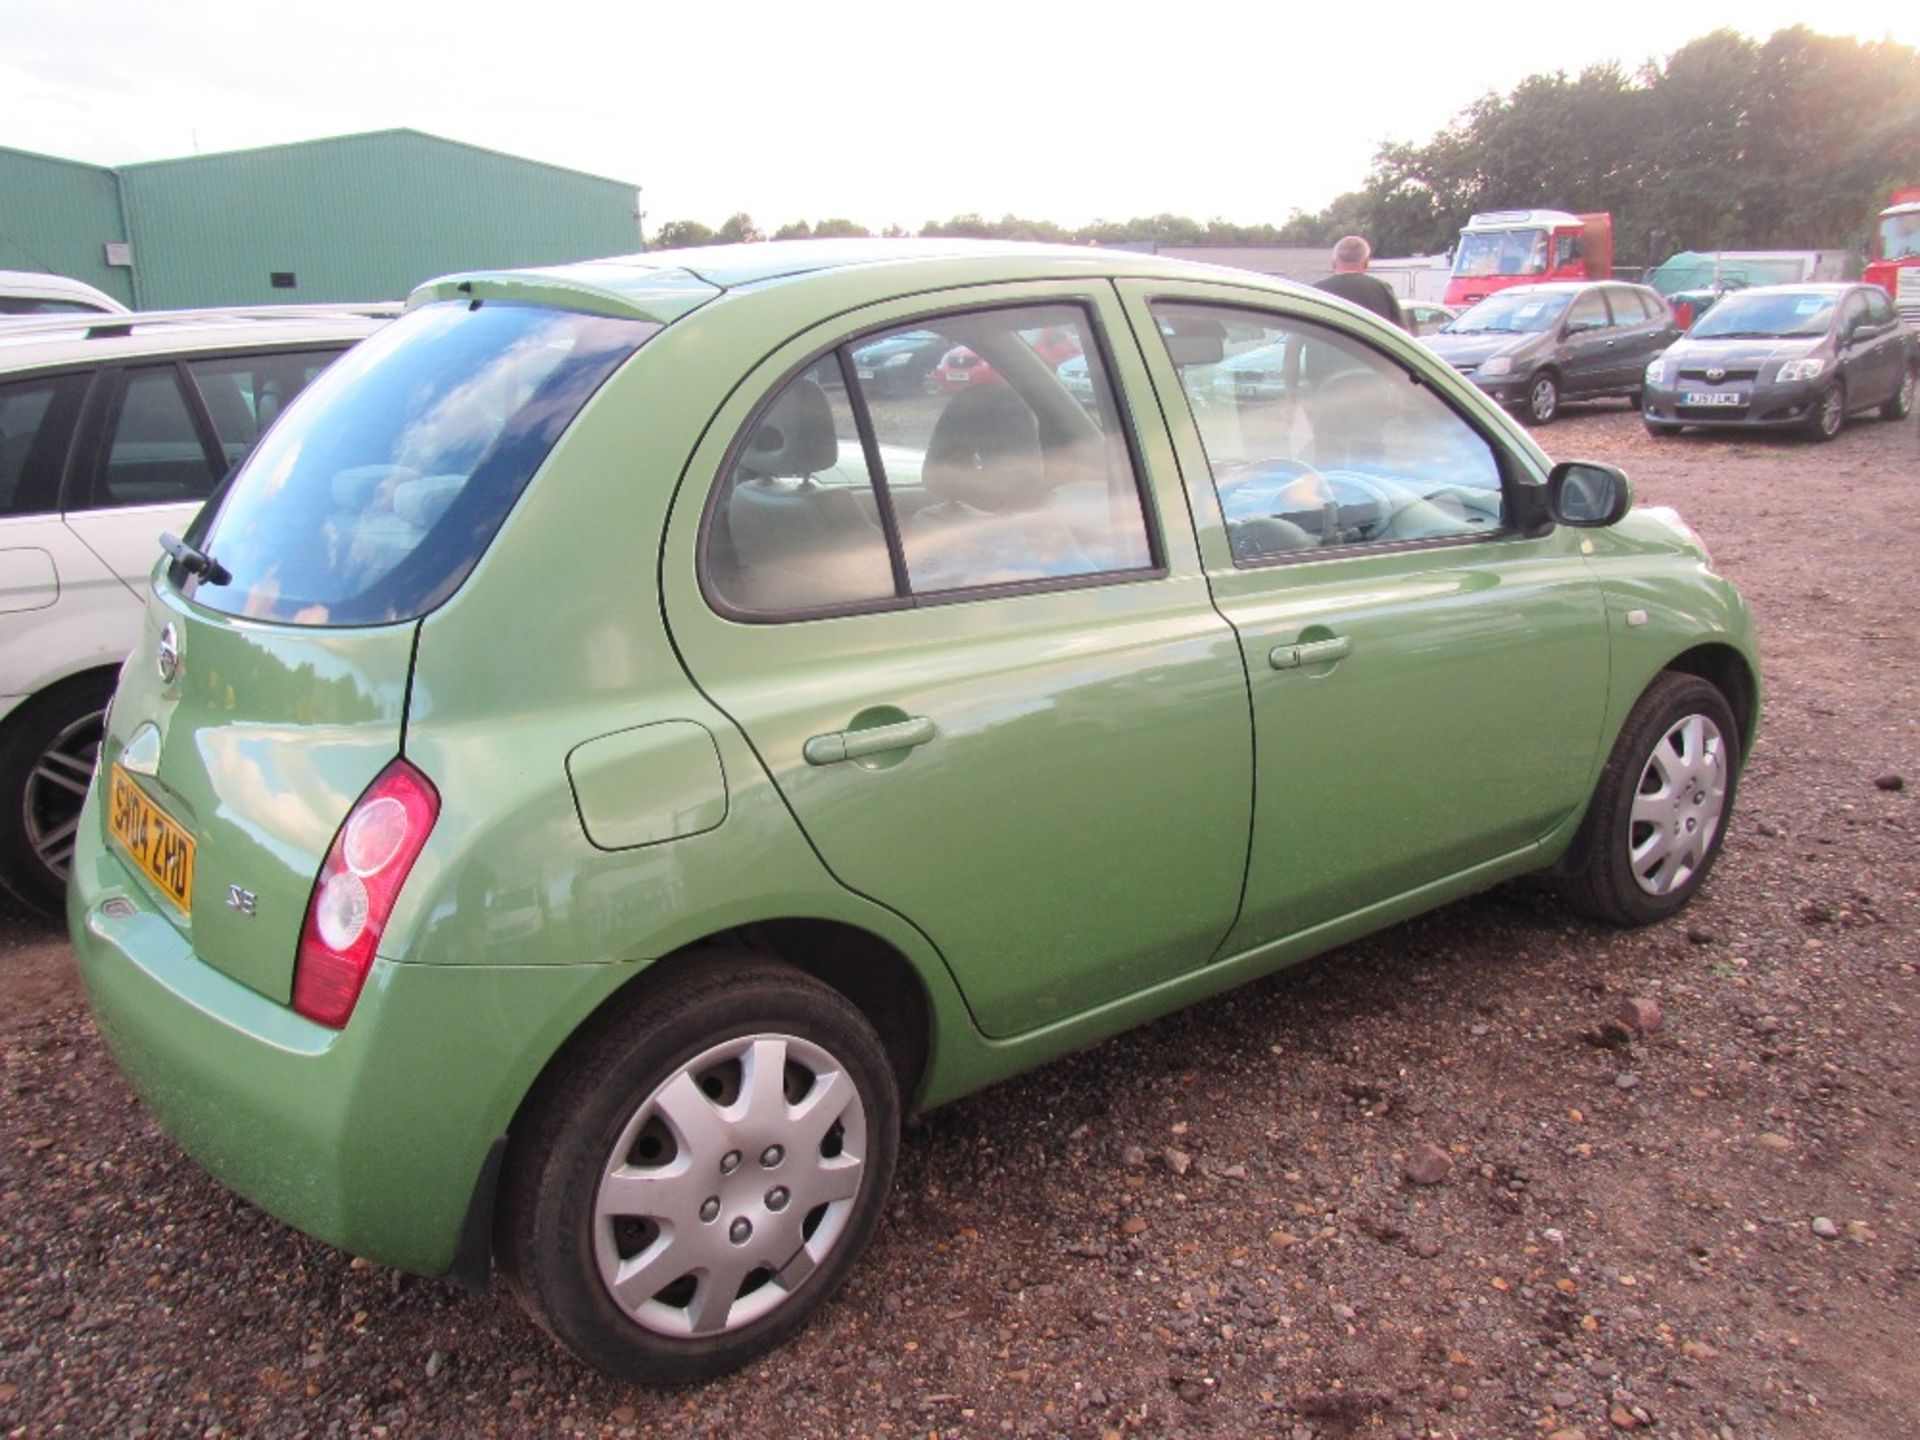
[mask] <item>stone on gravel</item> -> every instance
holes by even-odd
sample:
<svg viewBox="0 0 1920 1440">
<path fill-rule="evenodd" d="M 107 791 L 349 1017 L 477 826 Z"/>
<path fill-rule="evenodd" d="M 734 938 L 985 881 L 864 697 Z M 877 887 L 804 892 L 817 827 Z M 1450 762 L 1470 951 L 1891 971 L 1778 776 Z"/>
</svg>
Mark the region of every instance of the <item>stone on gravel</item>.
<svg viewBox="0 0 1920 1440">
<path fill-rule="evenodd" d="M 1812 1233 L 1820 1238 L 1829 1240 L 1839 1238 L 1840 1230 L 1833 1220 L 1824 1216 L 1813 1218 L 1811 1225 Z"/>
<path fill-rule="evenodd" d="M 1639 1084 L 1639 1078 L 1635 1073 L 1628 1071 L 1617 1075 L 1614 1081 L 1616 1088 L 1624 1091 L 1633 1089 Z"/>
<path fill-rule="evenodd" d="M 1616 1014 L 1618 1021 L 1632 1031 L 1642 1036 L 1652 1034 L 1660 1028 L 1663 1016 L 1659 1004 L 1651 998 L 1634 996 L 1623 1000 Z"/>
<path fill-rule="evenodd" d="M 1168 1148 L 1163 1155 L 1163 1159 L 1168 1169 L 1178 1176 L 1186 1176 L 1191 1166 L 1192 1158 L 1187 1152 L 1174 1148 Z"/>
<path fill-rule="evenodd" d="M 1417 1148 L 1407 1160 L 1404 1173 L 1407 1180 L 1416 1185 L 1435 1185 L 1446 1179 L 1453 1167 L 1452 1159 L 1446 1151 L 1437 1145 L 1427 1144 Z"/>
<path fill-rule="evenodd" d="M 1897 773 L 1889 772 L 1875 777 L 1873 784 L 1880 790 L 1890 792 L 1898 792 L 1904 790 L 1906 782 L 1903 776 Z"/>
<path fill-rule="evenodd" d="M 1122 1153 L 1123 1164 L 1131 1168 L 1140 1168 L 1146 1164 L 1147 1157 L 1144 1148 L 1138 1145 L 1127 1145 Z"/>
</svg>

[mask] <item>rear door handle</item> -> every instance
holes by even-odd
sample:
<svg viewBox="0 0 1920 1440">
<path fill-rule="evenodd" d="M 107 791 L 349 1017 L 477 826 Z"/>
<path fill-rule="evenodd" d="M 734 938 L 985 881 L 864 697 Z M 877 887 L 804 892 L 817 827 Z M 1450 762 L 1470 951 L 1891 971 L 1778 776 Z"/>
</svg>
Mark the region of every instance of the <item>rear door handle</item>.
<svg viewBox="0 0 1920 1440">
<path fill-rule="evenodd" d="M 938 732 L 933 720 L 923 717 L 914 717 L 906 720 L 882 726 L 833 732 L 811 737 L 803 745 L 803 756 L 810 765 L 823 766 L 890 751 L 910 748 L 925 744 L 934 739 Z"/>
<path fill-rule="evenodd" d="M 1346 658 L 1352 651 L 1349 637 L 1339 636 L 1328 639 L 1276 647 L 1269 654 L 1270 666 L 1278 671 L 1328 663 Z"/>
</svg>

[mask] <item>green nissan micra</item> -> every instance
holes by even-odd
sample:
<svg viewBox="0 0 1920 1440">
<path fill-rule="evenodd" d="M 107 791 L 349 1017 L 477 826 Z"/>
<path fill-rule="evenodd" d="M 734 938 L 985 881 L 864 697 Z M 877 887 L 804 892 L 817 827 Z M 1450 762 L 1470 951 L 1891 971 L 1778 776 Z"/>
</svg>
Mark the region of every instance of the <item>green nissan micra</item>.
<svg viewBox="0 0 1920 1440">
<path fill-rule="evenodd" d="M 717 1374 L 790 1336 L 847 1276 L 884 1209 L 903 1111 L 924 1109 L 1512 875 L 1551 870 L 1577 908 L 1619 925 L 1655 922 L 1683 906 L 1713 867 L 1758 711 L 1750 615 L 1678 515 L 1631 507 L 1617 469 L 1550 462 L 1497 408 L 1404 334 L 1327 295 L 1247 273 L 1113 251 L 929 241 L 763 244 L 441 279 L 312 384 L 162 558 L 108 721 L 72 867 L 70 922 L 92 1008 L 125 1073 L 170 1133 L 221 1181 L 305 1232 L 385 1264 L 484 1286 L 495 1260 L 528 1310 L 574 1353 L 616 1375 L 661 1382 Z"/>
</svg>

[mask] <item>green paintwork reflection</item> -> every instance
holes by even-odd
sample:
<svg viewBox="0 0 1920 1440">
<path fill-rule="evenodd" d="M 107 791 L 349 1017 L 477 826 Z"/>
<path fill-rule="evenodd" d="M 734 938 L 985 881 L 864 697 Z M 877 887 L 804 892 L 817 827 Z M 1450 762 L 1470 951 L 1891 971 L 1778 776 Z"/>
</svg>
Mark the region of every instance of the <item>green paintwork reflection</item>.
<svg viewBox="0 0 1920 1440">
<path fill-rule="evenodd" d="M 700 834 L 720 826 L 726 815 L 726 781 L 712 737 L 703 726 L 683 721 L 666 721 L 600 737 L 576 748 L 565 762 L 583 827 L 594 845 L 607 850 L 630 849 Z"/>
</svg>

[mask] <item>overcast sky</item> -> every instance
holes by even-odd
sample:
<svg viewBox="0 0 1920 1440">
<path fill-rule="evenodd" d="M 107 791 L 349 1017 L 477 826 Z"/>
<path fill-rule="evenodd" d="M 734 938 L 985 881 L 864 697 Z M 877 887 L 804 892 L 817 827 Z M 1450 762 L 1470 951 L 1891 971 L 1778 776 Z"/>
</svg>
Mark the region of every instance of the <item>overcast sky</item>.
<svg viewBox="0 0 1920 1440">
<path fill-rule="evenodd" d="M 594 5 L 565 0 L 500 9 L 474 2 L 259 0 L 0 0 L 0 144 L 109 165 L 404 126 L 636 183 L 652 226 L 672 218 L 718 221 L 741 208 L 767 229 L 791 219 L 845 216 L 877 228 L 977 211 L 1081 222 L 1162 212 L 1274 223 L 1359 184 L 1380 141 L 1422 140 L 1485 91 L 1505 91 L 1528 74 L 1615 60 L 1632 70 L 1711 28 L 1713 7 L 1621 0 L 1609 5 L 1302 6 L 1222 0 L 1137 6 L 1098 0 L 868 0 L 700 5 Z M 1727 20 L 1759 38 L 1790 24 L 1920 46 L 1920 6 L 1908 1 L 1742 0 Z"/>
</svg>

